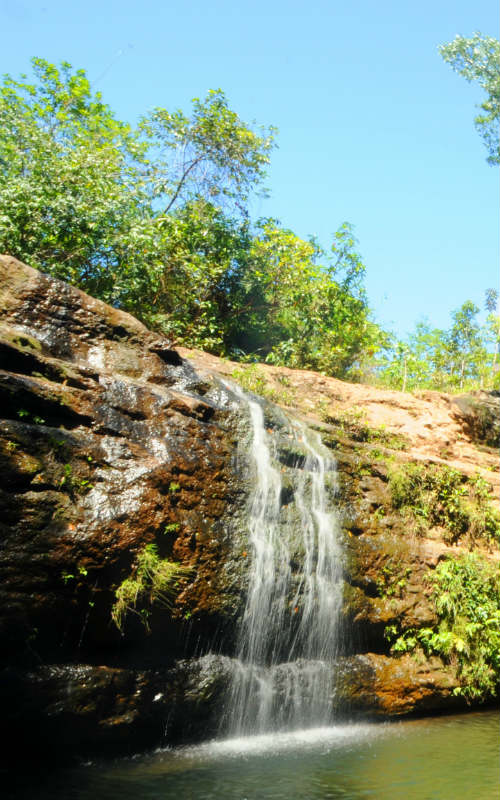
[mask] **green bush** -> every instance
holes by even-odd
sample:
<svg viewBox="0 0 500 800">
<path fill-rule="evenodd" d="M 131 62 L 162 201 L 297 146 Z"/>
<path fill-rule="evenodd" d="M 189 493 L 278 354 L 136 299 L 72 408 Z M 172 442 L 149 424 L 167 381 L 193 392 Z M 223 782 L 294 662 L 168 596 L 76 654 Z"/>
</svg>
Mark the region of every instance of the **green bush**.
<svg viewBox="0 0 500 800">
<path fill-rule="evenodd" d="M 468 554 L 455 558 L 449 558 L 441 562 L 429 577 L 433 587 L 432 597 L 439 622 L 434 628 L 411 629 L 398 636 L 397 626 L 388 626 L 385 636 L 393 642 L 391 649 L 394 653 L 411 652 L 420 646 L 428 655 L 437 654 L 450 663 L 456 664 L 461 684 L 454 692 L 470 699 L 484 699 L 497 694 L 500 681 L 500 577 L 498 566 L 475 554 Z"/>
<path fill-rule="evenodd" d="M 259 368 L 257 364 L 250 365 L 235 369 L 231 374 L 231 378 L 234 380 L 245 390 L 264 397 L 273 402 L 279 402 L 280 396 L 278 392 L 268 385 L 267 379 L 265 373 Z"/>
</svg>

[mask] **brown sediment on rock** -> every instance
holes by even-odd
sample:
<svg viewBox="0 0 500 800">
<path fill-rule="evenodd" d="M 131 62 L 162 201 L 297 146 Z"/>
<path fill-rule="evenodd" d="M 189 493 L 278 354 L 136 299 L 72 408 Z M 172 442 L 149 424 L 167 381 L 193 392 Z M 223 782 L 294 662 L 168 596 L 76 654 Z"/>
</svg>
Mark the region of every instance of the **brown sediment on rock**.
<svg viewBox="0 0 500 800">
<path fill-rule="evenodd" d="M 425 659 L 406 654 L 396 659 L 380 654 L 367 653 L 350 657 L 339 664 L 339 671 L 337 687 L 337 698 L 339 703 L 344 704 L 351 714 L 368 713 L 375 717 L 395 717 L 447 710 L 451 711 L 466 708 L 465 699 L 453 693 L 460 685 L 456 677 L 438 656 Z"/>
</svg>

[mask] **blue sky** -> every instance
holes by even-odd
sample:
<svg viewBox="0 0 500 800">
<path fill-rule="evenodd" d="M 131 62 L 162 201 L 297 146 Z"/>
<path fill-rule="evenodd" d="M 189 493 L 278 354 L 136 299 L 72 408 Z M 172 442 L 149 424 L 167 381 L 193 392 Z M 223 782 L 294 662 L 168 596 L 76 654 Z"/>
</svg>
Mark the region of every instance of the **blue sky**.
<svg viewBox="0 0 500 800">
<path fill-rule="evenodd" d="M 353 223 L 367 270 L 366 287 L 377 320 L 402 335 L 425 315 L 433 325 L 448 327 L 451 312 L 469 298 L 482 306 L 485 288 L 498 285 L 498 172 L 486 163 L 486 150 L 473 125 L 476 104 L 482 101 L 482 91 L 458 76 L 440 58 L 436 48 L 458 34 L 470 35 L 475 31 L 498 37 L 498 15 L 495 0 L 421 0 L 417 3 L 403 0 L 308 0 L 256 0 L 247 4 L 226 0 L 162 0 L 89 0 L 70 3 L 60 0 L 0 0 L 2 39 L 0 71 L 16 75 L 29 70 L 30 57 L 37 55 L 54 62 L 66 60 L 85 71 L 118 116 L 133 123 L 152 106 L 189 109 L 191 99 L 219 86 L 243 120 L 275 125 L 279 131 L 268 179 L 270 199 L 254 203 L 253 214 L 277 217 L 300 236 L 316 235 L 325 247 L 343 220 Z"/>
</svg>

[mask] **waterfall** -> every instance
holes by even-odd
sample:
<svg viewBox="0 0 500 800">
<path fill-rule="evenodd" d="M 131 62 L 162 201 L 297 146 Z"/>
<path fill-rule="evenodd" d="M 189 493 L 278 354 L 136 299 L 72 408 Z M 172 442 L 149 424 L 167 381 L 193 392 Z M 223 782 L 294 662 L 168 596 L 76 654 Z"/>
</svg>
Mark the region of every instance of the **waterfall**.
<svg viewBox="0 0 500 800">
<path fill-rule="evenodd" d="M 338 623 L 342 599 L 341 558 L 338 517 L 334 505 L 337 482 L 335 461 L 322 444 L 319 436 L 298 422 L 287 422 L 284 431 L 266 431 L 262 405 L 237 391 L 247 404 L 251 423 L 251 457 L 255 483 L 249 506 L 248 527 L 251 560 L 247 601 L 239 635 L 238 651 L 232 681 L 228 728 L 231 734 L 237 736 L 276 730 L 305 728 L 327 724 L 332 715 L 333 665 L 338 647 Z M 284 466 L 279 460 L 277 437 L 286 438 L 288 450 L 292 455 Z"/>
</svg>

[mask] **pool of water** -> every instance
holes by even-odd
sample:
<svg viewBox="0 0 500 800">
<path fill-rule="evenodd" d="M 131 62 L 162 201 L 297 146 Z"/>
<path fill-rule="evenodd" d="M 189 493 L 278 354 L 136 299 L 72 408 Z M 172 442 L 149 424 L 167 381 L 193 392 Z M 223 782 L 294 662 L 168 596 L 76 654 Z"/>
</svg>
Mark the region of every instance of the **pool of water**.
<svg viewBox="0 0 500 800">
<path fill-rule="evenodd" d="M 206 743 L 201 745 L 161 751 L 105 764 L 90 764 L 37 778 L 35 787 L 20 780 L 9 797 L 27 800 L 158 800 L 357 800 L 500 800 L 500 717 L 498 712 L 484 712 L 386 724 L 356 724 Z"/>
</svg>

